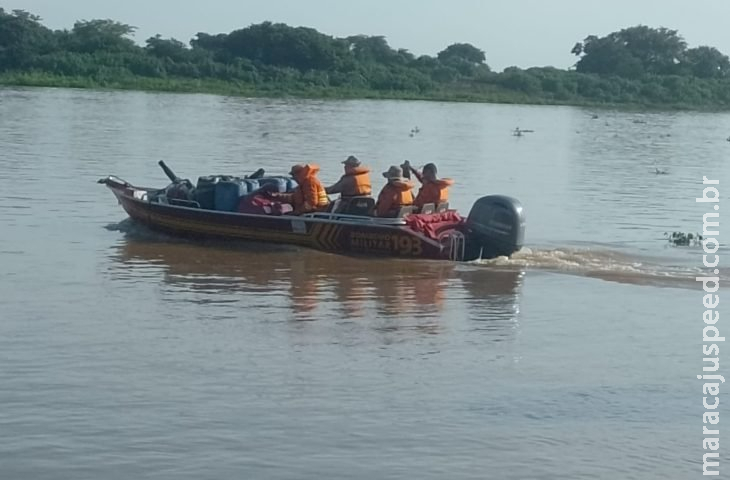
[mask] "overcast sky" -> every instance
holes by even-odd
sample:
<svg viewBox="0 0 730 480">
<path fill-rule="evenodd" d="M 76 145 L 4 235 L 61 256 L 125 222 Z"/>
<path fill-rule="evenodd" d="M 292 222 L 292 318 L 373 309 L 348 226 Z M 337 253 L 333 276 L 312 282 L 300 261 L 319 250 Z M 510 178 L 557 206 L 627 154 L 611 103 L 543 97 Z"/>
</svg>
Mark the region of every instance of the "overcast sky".
<svg viewBox="0 0 730 480">
<path fill-rule="evenodd" d="M 384 35 L 393 48 L 405 48 L 416 54 L 434 55 L 452 42 L 468 42 L 484 50 L 491 68 L 498 70 L 514 65 L 524 68 L 532 66 L 552 66 L 567 68 L 575 63 L 575 57 L 569 53 L 573 45 L 590 34 L 603 35 L 622 28 L 639 24 L 677 29 L 691 46 L 711 45 L 730 55 L 730 0 L 448 0 L 209 0 L 201 1 L 179 0 L 0 0 L 0 6 L 7 10 L 24 9 L 41 16 L 45 24 L 54 29 L 69 28 L 79 19 L 109 18 L 139 27 L 134 39 L 140 43 L 157 33 L 187 42 L 198 32 L 221 33 L 268 20 L 296 26 L 309 26 L 329 35 L 346 36 L 355 34 Z"/>
</svg>

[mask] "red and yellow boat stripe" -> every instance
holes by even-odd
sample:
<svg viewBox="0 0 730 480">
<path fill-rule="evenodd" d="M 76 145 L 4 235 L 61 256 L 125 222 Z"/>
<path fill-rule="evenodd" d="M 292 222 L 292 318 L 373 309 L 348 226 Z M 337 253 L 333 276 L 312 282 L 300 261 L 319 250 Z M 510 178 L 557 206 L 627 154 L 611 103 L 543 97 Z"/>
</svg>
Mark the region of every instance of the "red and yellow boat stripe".
<svg viewBox="0 0 730 480">
<path fill-rule="evenodd" d="M 336 251 L 342 250 L 342 246 L 338 243 L 338 238 L 342 230 L 342 226 L 337 224 L 329 223 L 315 223 L 310 232 L 309 232 L 318 247 L 323 250 Z"/>
</svg>

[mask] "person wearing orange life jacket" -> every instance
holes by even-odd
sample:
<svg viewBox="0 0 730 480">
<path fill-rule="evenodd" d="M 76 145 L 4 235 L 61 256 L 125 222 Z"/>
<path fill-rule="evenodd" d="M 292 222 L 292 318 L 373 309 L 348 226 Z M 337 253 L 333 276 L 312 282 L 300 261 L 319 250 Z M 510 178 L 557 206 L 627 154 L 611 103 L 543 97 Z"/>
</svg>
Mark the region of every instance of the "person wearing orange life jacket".
<svg viewBox="0 0 730 480">
<path fill-rule="evenodd" d="M 388 179 L 388 183 L 384 186 L 379 195 L 376 203 L 375 212 L 378 217 L 396 217 L 400 208 L 413 205 L 413 195 L 411 190 L 415 185 L 410 181 L 403 177 L 403 170 L 399 167 L 395 166 L 391 166 L 388 171 L 383 173 L 383 176 Z"/>
<path fill-rule="evenodd" d="M 321 182 L 316 176 L 319 171 L 319 166 L 309 164 L 305 165 L 299 164 L 292 167 L 290 175 L 297 181 L 298 185 L 292 193 L 270 193 L 269 196 L 290 204 L 293 206 L 293 214 L 300 214 L 324 210 L 328 206 L 330 202 L 324 187 Z"/>
<path fill-rule="evenodd" d="M 345 173 L 338 182 L 331 186 L 326 188 L 326 194 L 333 194 L 339 193 L 342 199 L 360 196 L 369 196 L 373 193 L 369 174 L 370 170 L 366 167 L 362 166 L 360 161 L 355 156 L 350 156 L 343 162 Z"/>
<path fill-rule="evenodd" d="M 414 202 L 414 206 L 421 208 L 427 204 L 432 204 L 437 205 L 448 201 L 448 188 L 454 184 L 454 181 L 450 179 L 439 179 L 437 176 L 437 167 L 432 163 L 425 165 L 421 173 L 415 170 L 407 160 L 403 165 L 409 173 L 413 173 L 422 185 Z"/>
</svg>

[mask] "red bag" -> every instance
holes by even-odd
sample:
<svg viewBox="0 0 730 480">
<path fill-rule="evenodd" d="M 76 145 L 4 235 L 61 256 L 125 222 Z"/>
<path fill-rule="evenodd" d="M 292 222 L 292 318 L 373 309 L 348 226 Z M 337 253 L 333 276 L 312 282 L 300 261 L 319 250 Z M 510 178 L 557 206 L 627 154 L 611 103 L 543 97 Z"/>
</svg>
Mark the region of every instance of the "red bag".
<svg viewBox="0 0 730 480">
<path fill-rule="evenodd" d="M 249 195 L 241 198 L 238 207 L 238 212 L 240 213 L 266 215 L 283 215 L 294 210 L 290 204 L 273 201 L 273 200 L 262 195 Z"/>
</svg>

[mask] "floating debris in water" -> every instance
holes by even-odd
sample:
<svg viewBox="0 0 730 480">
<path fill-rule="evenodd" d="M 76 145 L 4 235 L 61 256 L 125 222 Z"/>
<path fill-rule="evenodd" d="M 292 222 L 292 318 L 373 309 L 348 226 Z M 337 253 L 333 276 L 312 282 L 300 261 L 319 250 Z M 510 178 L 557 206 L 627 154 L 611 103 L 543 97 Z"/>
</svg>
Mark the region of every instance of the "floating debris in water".
<svg viewBox="0 0 730 480">
<path fill-rule="evenodd" d="M 656 159 L 653 163 L 653 168 L 655 168 L 649 172 L 656 174 L 657 175 L 664 175 L 668 174 L 669 170 L 668 168 L 659 168 L 657 165 Z"/>
<path fill-rule="evenodd" d="M 698 233 L 692 234 L 694 233 L 674 232 L 671 233 L 665 232 L 664 235 L 668 240 L 672 244 L 676 246 L 698 246 L 703 240 L 703 236 Z"/>
<path fill-rule="evenodd" d="M 513 135 L 516 136 L 520 137 L 524 135 L 522 134 L 529 133 L 534 133 L 534 130 L 520 129 L 520 127 L 516 127 L 514 131 L 513 130 Z"/>
</svg>

